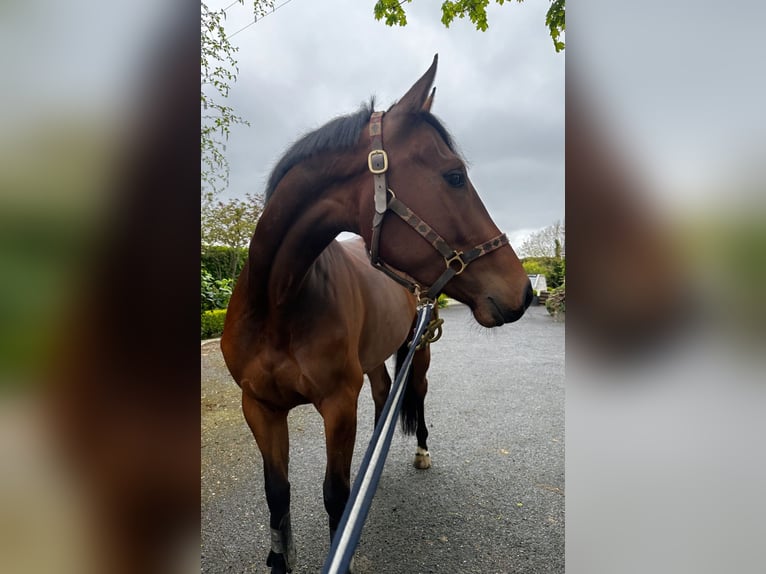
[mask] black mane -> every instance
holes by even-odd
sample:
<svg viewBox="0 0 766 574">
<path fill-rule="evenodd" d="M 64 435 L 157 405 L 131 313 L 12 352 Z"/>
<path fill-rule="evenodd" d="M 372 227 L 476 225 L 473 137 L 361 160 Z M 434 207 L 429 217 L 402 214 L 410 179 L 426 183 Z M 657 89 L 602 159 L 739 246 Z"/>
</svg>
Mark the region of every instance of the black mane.
<svg viewBox="0 0 766 574">
<path fill-rule="evenodd" d="M 354 146 L 358 141 L 363 127 L 368 123 L 374 110 L 374 98 L 367 104 L 363 104 L 357 112 L 335 118 L 316 130 L 306 134 L 294 143 L 281 158 L 272 171 L 269 178 L 265 194 L 265 201 L 268 202 L 279 183 L 289 170 L 296 165 L 314 155 L 324 151 L 331 151 L 347 149 Z M 432 126 L 440 135 L 451 151 L 460 155 L 449 132 L 437 118 L 429 112 L 423 111 L 416 115 L 418 119 Z"/>
<path fill-rule="evenodd" d="M 265 202 L 269 200 L 280 181 L 291 168 L 315 154 L 325 151 L 348 149 L 357 143 L 362 129 L 369 121 L 374 108 L 374 97 L 368 104 L 363 104 L 357 112 L 348 115 L 337 117 L 318 129 L 305 135 L 295 142 L 282 157 L 272 171 L 268 181 L 265 197 Z"/>
</svg>

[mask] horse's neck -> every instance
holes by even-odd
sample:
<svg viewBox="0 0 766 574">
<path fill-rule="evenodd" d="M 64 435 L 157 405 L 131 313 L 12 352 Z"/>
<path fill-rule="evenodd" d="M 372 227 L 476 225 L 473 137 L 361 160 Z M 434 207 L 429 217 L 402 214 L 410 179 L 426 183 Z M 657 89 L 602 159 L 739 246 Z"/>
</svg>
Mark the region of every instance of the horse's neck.
<svg viewBox="0 0 766 574">
<path fill-rule="evenodd" d="M 310 178 L 299 168 L 286 176 L 264 209 L 251 242 L 249 256 L 249 272 L 250 294 L 258 309 L 264 311 L 282 308 L 294 299 L 306 274 L 317 257 L 341 231 L 357 232 L 357 205 L 353 182 L 348 182 L 345 186 L 318 183 Z M 323 186 L 317 191 L 316 185 Z"/>
</svg>

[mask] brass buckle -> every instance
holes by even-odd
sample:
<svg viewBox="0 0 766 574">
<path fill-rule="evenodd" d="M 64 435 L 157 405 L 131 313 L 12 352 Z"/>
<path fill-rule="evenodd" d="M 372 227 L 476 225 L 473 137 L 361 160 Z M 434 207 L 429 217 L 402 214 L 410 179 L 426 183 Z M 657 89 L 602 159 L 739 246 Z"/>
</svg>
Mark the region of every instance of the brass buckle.
<svg viewBox="0 0 766 574">
<path fill-rule="evenodd" d="M 376 175 L 385 173 L 388 168 L 388 159 L 387 154 L 384 150 L 380 149 L 376 149 L 369 152 L 368 157 L 368 167 L 371 173 Z M 382 154 L 383 158 L 383 167 L 379 169 L 375 169 L 373 166 L 373 156 L 376 154 Z"/>
<path fill-rule="evenodd" d="M 446 257 L 445 260 L 447 269 L 451 268 L 451 264 L 456 261 L 460 264 L 460 268 L 456 271 L 455 275 L 459 275 L 463 272 L 467 265 L 462 259 L 463 251 L 456 251 L 453 256 L 448 259 Z"/>
</svg>

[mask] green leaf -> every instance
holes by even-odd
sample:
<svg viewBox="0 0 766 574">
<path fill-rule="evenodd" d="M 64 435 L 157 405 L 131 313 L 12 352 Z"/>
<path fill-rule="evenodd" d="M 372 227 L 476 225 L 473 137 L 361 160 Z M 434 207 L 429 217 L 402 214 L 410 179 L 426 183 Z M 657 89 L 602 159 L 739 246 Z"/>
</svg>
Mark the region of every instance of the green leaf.
<svg viewBox="0 0 766 574">
<path fill-rule="evenodd" d="M 490 0 L 444 0 L 441 7 L 442 12 L 441 22 L 448 29 L 456 18 L 463 18 L 468 17 L 478 31 L 486 31 L 489 26 L 487 11 Z M 556 52 L 564 51 L 565 43 L 560 40 L 561 33 L 565 31 L 565 0 L 553 0 L 546 14 L 545 24 L 548 28 Z M 374 7 L 374 15 L 376 20 L 384 20 L 388 26 L 398 25 L 403 26 L 407 25 L 406 13 L 403 7 L 404 2 L 396 0 L 378 0 Z M 493 0 L 499 5 L 504 5 L 506 0 Z M 524 0 L 517 0 L 518 4 Z M 406 0 L 407 4 L 412 0 Z"/>
</svg>

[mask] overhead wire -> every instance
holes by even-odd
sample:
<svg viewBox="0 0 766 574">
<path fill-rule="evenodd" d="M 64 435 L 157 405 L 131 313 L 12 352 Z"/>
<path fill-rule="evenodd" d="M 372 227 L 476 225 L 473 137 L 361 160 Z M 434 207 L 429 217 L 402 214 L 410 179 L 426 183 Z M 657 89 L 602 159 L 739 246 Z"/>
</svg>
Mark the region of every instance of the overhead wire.
<svg viewBox="0 0 766 574">
<path fill-rule="evenodd" d="M 259 18 L 255 17 L 253 21 L 249 23 L 233 33 L 228 36 L 231 38 L 248 28 L 254 24 L 260 21 L 264 18 L 272 14 L 293 0 L 286 0 L 280 4 L 276 6 L 269 12 L 268 12 Z"/>
</svg>

